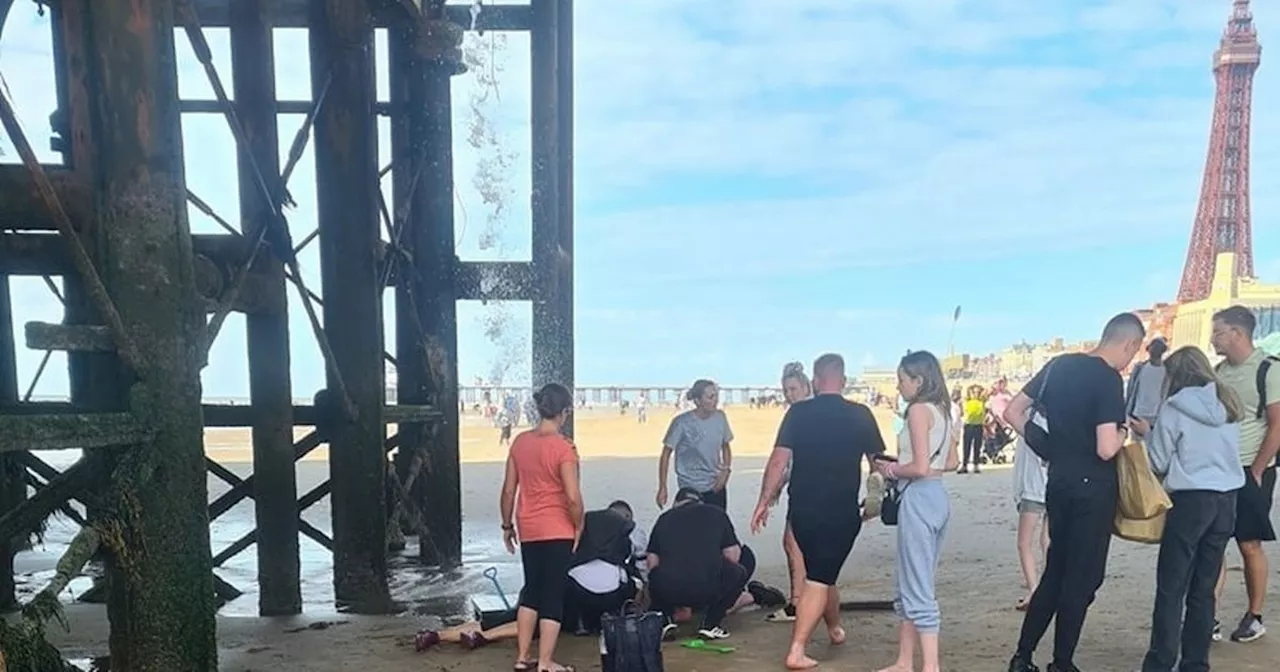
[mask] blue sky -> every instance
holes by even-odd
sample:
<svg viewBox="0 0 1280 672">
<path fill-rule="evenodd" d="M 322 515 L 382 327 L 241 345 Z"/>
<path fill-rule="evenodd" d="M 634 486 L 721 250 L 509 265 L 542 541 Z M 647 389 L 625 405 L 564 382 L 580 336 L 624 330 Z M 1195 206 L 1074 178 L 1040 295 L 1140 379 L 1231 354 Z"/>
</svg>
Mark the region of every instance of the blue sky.
<svg viewBox="0 0 1280 672">
<path fill-rule="evenodd" d="M 888 365 L 906 348 L 946 349 L 951 311 L 965 306 L 955 337 L 958 350 L 990 351 L 1015 341 L 1090 338 L 1110 314 L 1174 297 L 1200 186 L 1214 91 L 1209 62 L 1230 10 L 1230 0 L 764 0 L 605 2 L 579 0 L 577 7 L 576 213 L 577 367 L 579 384 L 683 384 L 702 375 L 737 384 L 772 382 L 785 362 L 836 349 L 855 364 Z M 484 106 L 515 162 L 505 181 L 512 198 L 507 216 L 492 227 L 499 245 L 480 250 L 487 215 L 471 183 L 478 157 L 463 142 L 475 80 L 468 74 L 455 80 L 459 251 L 464 259 L 528 259 L 528 37 L 511 34 L 503 45 L 480 37 L 474 45 L 497 57 L 500 100 Z M 1280 190 L 1258 188 L 1280 178 L 1280 68 L 1265 56 L 1255 84 L 1252 151 L 1253 211 L 1257 264 L 1262 278 L 1280 282 Z M 18 3 L 0 49 L 0 65 L 34 144 L 41 146 L 52 99 L 47 38 L 29 3 Z M 189 185 L 221 213 L 235 215 L 234 146 L 222 118 L 189 116 L 184 121 Z M 464 304 L 460 309 L 461 379 L 501 370 L 510 382 L 527 381 L 528 307 L 511 304 L 508 337 L 495 346 L 480 329 L 491 308 Z M 233 317 L 224 328 L 203 381 L 210 397 L 247 394 L 243 322 Z M 281 98 L 309 95 L 305 40 L 297 33 L 279 33 L 277 66 Z M 322 383 L 323 371 L 301 309 L 293 303 L 294 383 L 298 396 L 308 396 Z M 14 283 L 17 320 L 57 320 L 60 312 L 38 279 Z M 296 239 L 314 228 L 314 176 L 309 152 L 290 185 L 300 205 L 290 217 Z M 178 37 L 183 96 L 212 98 L 182 36 Z M 1272 3 L 1254 3 L 1262 41 L 1280 34 L 1280 12 Z M 209 31 L 221 73 L 231 77 L 226 35 Z M 60 394 L 66 385 L 60 359 L 37 393 Z M 302 259 L 312 286 L 320 287 L 314 248 Z M 23 384 L 38 365 L 39 353 L 22 353 Z M 283 117 L 280 132 L 287 143 L 301 118 Z M 217 227 L 196 213 L 192 230 L 213 233 Z"/>
</svg>

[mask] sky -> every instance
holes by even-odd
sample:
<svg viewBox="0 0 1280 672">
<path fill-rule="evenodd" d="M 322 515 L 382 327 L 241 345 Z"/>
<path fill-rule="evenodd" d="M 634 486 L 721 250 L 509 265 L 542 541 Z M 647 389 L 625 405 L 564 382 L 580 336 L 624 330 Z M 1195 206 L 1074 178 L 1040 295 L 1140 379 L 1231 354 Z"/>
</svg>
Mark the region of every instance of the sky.
<svg viewBox="0 0 1280 672">
<path fill-rule="evenodd" d="M 578 384 L 682 385 L 704 376 L 729 384 L 774 384 L 785 362 L 840 351 L 854 368 L 892 365 L 906 349 L 990 353 L 1014 342 L 1093 338 L 1111 314 L 1174 299 L 1198 198 L 1214 93 L 1209 61 L 1230 12 L 1230 0 L 760 0 L 608 2 L 576 2 L 575 212 L 576 364 Z M 454 80 L 458 240 L 462 260 L 529 259 L 529 38 L 469 37 L 468 48 L 493 64 L 493 86 L 468 73 Z M 1253 3 L 1265 54 L 1255 82 L 1251 173 L 1256 266 L 1262 279 L 1280 283 L 1280 190 L 1259 188 L 1280 178 L 1280 65 L 1268 64 L 1267 35 L 1280 36 L 1280 9 L 1273 3 Z M 459 308 L 459 380 L 498 375 L 511 385 L 528 382 L 528 304 L 461 304 Z M 33 144 L 44 148 L 48 114 L 54 108 L 47 22 L 20 0 L 0 42 L 0 67 Z M 188 186 L 232 221 L 237 211 L 233 139 L 219 115 L 187 115 L 183 127 Z M 243 319 L 234 315 L 223 329 L 202 380 L 208 397 L 247 396 Z M 307 398 L 324 383 L 318 349 L 296 298 L 291 305 L 294 395 Z M 309 97 L 306 37 L 299 31 L 277 31 L 277 75 L 280 98 Z M 40 279 L 14 279 L 15 322 L 59 320 L 62 312 Z M 288 214 L 295 240 L 314 229 L 314 172 L 308 151 L 289 186 L 299 206 Z M 505 211 L 496 217 L 480 200 L 474 181 L 478 164 L 497 152 L 511 159 L 499 176 Z M 182 96 L 213 98 L 183 35 L 177 36 Z M 478 151 L 466 143 L 473 99 L 479 98 L 480 117 L 496 131 L 499 146 Z M 35 395 L 66 394 L 65 361 L 56 354 Z M 232 88 L 226 32 L 208 30 L 218 70 Z M 314 246 L 300 257 L 310 285 L 323 294 Z M 42 354 L 23 350 L 18 361 L 22 386 L 31 379 Z M 281 116 L 281 139 L 286 149 L 302 117 Z M 191 230 L 214 233 L 217 225 L 193 212 Z M 497 342 L 486 337 L 484 325 L 507 325 Z M 382 155 L 388 157 L 389 133 L 383 120 Z M 380 68 L 379 95 L 386 97 L 385 68 Z M 963 306 L 952 340 L 952 313 Z M 16 161 L 6 141 L 4 161 Z"/>
</svg>

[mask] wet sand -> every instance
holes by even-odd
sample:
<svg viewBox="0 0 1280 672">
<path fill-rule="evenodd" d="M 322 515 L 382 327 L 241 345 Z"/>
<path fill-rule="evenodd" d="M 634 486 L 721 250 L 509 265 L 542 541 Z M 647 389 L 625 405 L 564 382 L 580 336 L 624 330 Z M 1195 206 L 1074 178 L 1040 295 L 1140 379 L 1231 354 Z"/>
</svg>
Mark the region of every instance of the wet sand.
<svg viewBox="0 0 1280 672">
<path fill-rule="evenodd" d="M 438 626 L 441 618 L 457 614 L 457 594 L 493 592 L 478 572 L 497 565 L 504 588 L 514 593 L 519 587 L 519 565 L 501 549 L 496 505 L 504 452 L 496 444 L 497 432 L 470 418 L 463 443 L 466 568 L 449 576 L 428 576 L 409 559 L 397 559 L 392 590 L 418 608 L 396 617 L 359 617 L 331 614 L 331 579 L 326 554 L 304 538 L 303 574 L 306 615 L 291 619 L 255 619 L 256 598 L 251 589 L 255 559 L 251 549 L 218 572 L 247 593 L 224 608 L 220 626 L 224 670 L 242 672 L 287 666 L 291 670 L 338 671 L 360 666 L 368 672 L 410 669 L 474 672 L 509 669 L 514 653 L 506 643 L 468 654 L 449 648 L 417 655 L 407 643 L 416 628 Z M 1008 469 L 992 469 L 980 475 L 948 476 L 953 512 L 939 575 L 945 669 L 966 672 L 1004 668 L 1022 618 L 1012 607 L 1021 594 L 1014 545 L 1015 516 Z M 649 527 L 658 514 L 654 501 L 656 454 L 671 409 L 655 409 L 646 425 L 605 412 L 581 414 L 577 424 L 587 505 L 601 506 L 618 497 L 631 501 L 641 524 Z M 1076 662 L 1084 669 L 1117 672 L 1137 668 L 1146 647 L 1154 586 L 1155 548 L 1118 540 L 1113 543 L 1107 581 L 1092 609 Z M 729 409 L 737 437 L 735 467 L 729 495 L 730 512 L 743 537 L 760 558 L 759 580 L 786 587 L 785 565 L 780 546 L 780 527 L 775 523 L 757 537 L 746 531 L 780 410 Z M 666 648 L 667 669 L 673 672 L 779 670 L 790 627 L 766 623 L 758 611 L 731 616 L 726 625 L 738 650 L 729 656 L 690 651 L 672 645 Z M 891 663 L 896 651 L 895 619 L 889 612 L 845 614 L 850 641 L 838 650 L 816 642 L 810 652 L 826 664 L 821 669 L 874 670 Z M 875 600 L 892 598 L 893 530 L 872 523 L 865 529 L 840 579 L 845 599 Z M 1280 632 L 1253 644 L 1215 644 L 1214 667 L 1235 672 L 1271 671 L 1280 655 Z M 95 655 L 105 651 L 105 620 L 100 607 L 77 605 L 70 609 L 72 632 L 53 634 L 69 655 Z M 215 552 L 252 525 L 252 506 L 245 502 L 212 528 Z M 1221 613 L 1229 630 L 1245 607 L 1237 552 L 1228 555 L 1231 574 Z M 595 639 L 565 638 L 560 659 L 583 670 L 599 669 Z M 232 434 L 209 439 L 214 459 L 247 459 Z M 328 476 L 324 462 L 312 460 L 298 466 L 300 492 Z M 327 500 L 306 513 L 308 520 L 322 529 L 329 529 Z M 57 530 L 46 553 L 25 554 L 28 566 L 37 567 L 56 555 Z M 1052 630 L 1041 649 L 1041 662 L 1047 662 L 1052 646 Z M 28 575 L 28 584 L 38 588 L 45 572 Z M 289 632 L 314 623 L 339 623 L 328 627 Z M 1280 552 L 1272 544 L 1273 567 L 1280 567 Z M 211 481 L 210 496 L 215 498 L 224 487 Z M 248 473 L 248 464 L 229 464 L 238 473 Z"/>
</svg>

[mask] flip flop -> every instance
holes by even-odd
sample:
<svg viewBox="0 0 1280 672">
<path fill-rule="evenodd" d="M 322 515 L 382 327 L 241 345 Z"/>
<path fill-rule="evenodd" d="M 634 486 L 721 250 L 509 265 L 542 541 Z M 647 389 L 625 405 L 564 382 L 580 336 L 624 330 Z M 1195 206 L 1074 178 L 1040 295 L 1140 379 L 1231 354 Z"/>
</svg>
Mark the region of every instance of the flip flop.
<svg viewBox="0 0 1280 672">
<path fill-rule="evenodd" d="M 571 665 L 566 665 L 556 664 L 556 666 L 552 668 L 540 668 L 537 672 L 576 672 L 576 668 Z"/>
<path fill-rule="evenodd" d="M 513 672 L 535 672 L 537 669 L 537 661 L 517 661 L 513 666 Z"/>
</svg>

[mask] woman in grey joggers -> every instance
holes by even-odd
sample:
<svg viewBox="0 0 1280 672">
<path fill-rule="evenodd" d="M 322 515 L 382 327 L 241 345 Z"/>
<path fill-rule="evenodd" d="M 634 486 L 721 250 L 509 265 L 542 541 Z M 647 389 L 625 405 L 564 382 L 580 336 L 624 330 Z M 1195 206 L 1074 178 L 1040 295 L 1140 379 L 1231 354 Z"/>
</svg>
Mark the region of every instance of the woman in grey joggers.
<svg viewBox="0 0 1280 672">
<path fill-rule="evenodd" d="M 936 357 L 927 351 L 911 352 L 902 359 L 898 369 L 898 388 L 908 405 L 905 425 L 898 435 L 898 462 L 877 462 L 877 470 L 894 483 L 900 494 L 898 530 L 895 610 L 901 620 L 899 628 L 899 655 L 896 663 L 880 672 L 913 672 L 916 643 L 920 645 L 924 672 L 940 672 L 939 641 L 940 614 L 935 592 L 935 580 L 940 550 L 950 513 L 949 499 L 941 479 L 943 472 L 954 471 L 959 465 L 958 436 L 951 424 L 951 404 L 942 370 Z"/>
</svg>

